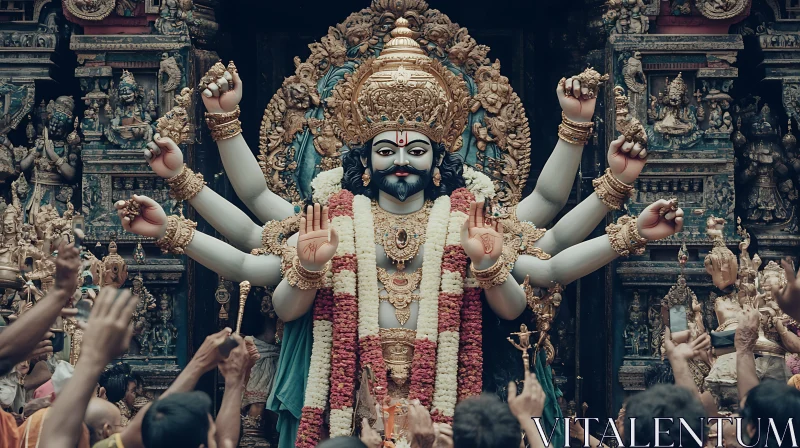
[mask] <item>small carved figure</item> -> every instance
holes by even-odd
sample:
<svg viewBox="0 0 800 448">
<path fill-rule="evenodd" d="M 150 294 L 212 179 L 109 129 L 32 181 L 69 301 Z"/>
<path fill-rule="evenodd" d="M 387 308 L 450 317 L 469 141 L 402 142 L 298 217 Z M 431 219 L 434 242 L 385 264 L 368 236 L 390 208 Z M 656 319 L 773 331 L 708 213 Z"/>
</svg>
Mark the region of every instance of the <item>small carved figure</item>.
<svg viewBox="0 0 800 448">
<path fill-rule="evenodd" d="M 106 136 L 110 142 L 121 146 L 126 149 L 137 149 L 144 148 L 153 137 L 152 118 L 147 109 L 143 91 L 131 73 L 124 69 L 118 86 L 110 100 L 114 111 L 109 125 L 106 130 Z"/>
</svg>

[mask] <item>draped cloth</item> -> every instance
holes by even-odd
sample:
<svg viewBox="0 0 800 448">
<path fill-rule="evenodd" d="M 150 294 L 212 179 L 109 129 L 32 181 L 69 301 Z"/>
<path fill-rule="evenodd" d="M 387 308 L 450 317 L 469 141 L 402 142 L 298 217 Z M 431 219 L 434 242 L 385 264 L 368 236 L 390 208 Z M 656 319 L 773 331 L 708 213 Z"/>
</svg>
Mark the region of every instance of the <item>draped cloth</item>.
<svg viewBox="0 0 800 448">
<path fill-rule="evenodd" d="M 267 408 L 278 414 L 277 428 L 279 435 L 279 443 L 278 448 L 294 448 L 303 404 L 310 363 L 313 338 L 312 327 L 313 323 L 312 312 L 310 311 L 298 320 L 285 323 L 283 338 L 281 345 L 277 368 L 271 392 L 267 401 Z"/>
<path fill-rule="evenodd" d="M 555 386 L 551 369 L 546 363 L 546 353 L 541 349 L 537 354 L 536 364 L 534 372 L 546 395 L 546 399 L 542 417 L 543 427 L 545 434 L 551 438 L 549 447 L 563 447 L 565 440 L 564 428 L 563 424 L 555 424 L 563 419 L 563 414 L 557 399 L 563 395 L 561 391 Z"/>
<path fill-rule="evenodd" d="M 243 408 L 254 403 L 266 403 L 268 397 L 273 387 L 280 349 L 277 345 L 268 343 L 256 338 L 251 339 L 259 353 L 260 357 L 252 368 L 250 377 L 245 389 L 242 406 Z"/>
</svg>

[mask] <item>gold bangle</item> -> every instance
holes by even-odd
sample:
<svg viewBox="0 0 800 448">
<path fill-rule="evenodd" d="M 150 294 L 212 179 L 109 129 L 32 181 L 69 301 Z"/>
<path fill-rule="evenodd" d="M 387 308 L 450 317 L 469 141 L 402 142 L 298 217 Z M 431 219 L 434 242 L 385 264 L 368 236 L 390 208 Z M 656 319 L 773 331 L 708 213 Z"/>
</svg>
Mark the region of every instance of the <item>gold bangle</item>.
<svg viewBox="0 0 800 448">
<path fill-rule="evenodd" d="M 562 122 L 558 128 L 558 136 L 567 143 L 579 145 L 586 145 L 593 132 L 594 122 L 578 122 L 571 120 L 562 112 Z"/>
<path fill-rule="evenodd" d="M 470 268 L 481 289 L 489 289 L 505 282 L 508 278 L 509 272 L 509 268 L 502 253 L 493 265 L 486 269 L 482 270 L 477 270 L 472 263 Z"/>
<path fill-rule="evenodd" d="M 610 243 L 613 249 L 621 256 L 626 257 L 632 255 L 642 255 L 645 251 L 647 240 L 638 233 L 637 218 L 626 215 L 620 218 L 616 224 L 612 224 L 606 227 L 606 231 L 609 237 Z"/>
<path fill-rule="evenodd" d="M 574 121 L 568 118 L 562 110 L 562 122 L 567 125 L 574 128 L 592 130 L 594 126 L 594 122 L 590 121 L 586 122 L 580 122 Z"/>
<path fill-rule="evenodd" d="M 196 223 L 185 218 L 172 215 L 167 218 L 167 228 L 164 236 L 156 241 L 156 245 L 161 249 L 163 253 L 170 253 L 178 255 L 184 255 L 185 249 L 193 239 L 197 225 Z"/>
<path fill-rule="evenodd" d="M 613 210 L 621 210 L 625 201 L 633 195 L 633 186 L 624 183 L 615 178 L 608 167 L 603 176 L 593 181 L 593 185 L 598 198 L 608 207 Z"/>
<path fill-rule="evenodd" d="M 218 125 L 210 129 L 211 130 L 212 140 L 217 141 L 224 140 L 232 138 L 242 133 L 241 121 L 237 120 L 236 120 Z"/>
<path fill-rule="evenodd" d="M 318 271 L 310 271 L 304 268 L 299 261 L 299 257 L 295 255 L 291 267 L 286 273 L 286 279 L 290 286 L 296 287 L 302 290 L 316 290 L 324 287 L 328 271 L 330 270 L 331 265 L 330 261 L 326 263 L 322 270 Z"/>
<path fill-rule="evenodd" d="M 166 180 L 166 182 L 170 188 L 170 196 L 175 199 L 187 201 L 193 199 L 205 186 L 203 175 L 199 173 L 195 173 L 184 164 L 183 168 L 179 174 Z"/>
<path fill-rule="evenodd" d="M 234 110 L 230 112 L 215 113 L 205 112 L 205 118 L 206 122 L 209 127 L 210 128 L 236 120 L 240 117 L 241 111 L 240 107 L 236 106 Z"/>
</svg>

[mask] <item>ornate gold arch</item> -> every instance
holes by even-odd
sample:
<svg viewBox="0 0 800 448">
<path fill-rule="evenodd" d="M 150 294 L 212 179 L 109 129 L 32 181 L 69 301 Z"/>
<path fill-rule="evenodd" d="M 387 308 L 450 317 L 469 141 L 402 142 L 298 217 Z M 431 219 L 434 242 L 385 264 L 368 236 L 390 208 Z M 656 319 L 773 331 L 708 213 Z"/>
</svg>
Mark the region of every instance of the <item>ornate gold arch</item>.
<svg viewBox="0 0 800 448">
<path fill-rule="evenodd" d="M 447 15 L 429 7 L 424 0 L 373 0 L 371 6 L 352 14 L 343 22 L 329 28 L 328 33 L 317 42 L 310 44 L 311 55 L 304 61 L 295 56 L 296 73 L 287 78 L 266 107 L 260 131 L 260 164 L 270 188 L 290 201 L 302 200 L 310 194 L 310 179 L 319 172 L 340 166 L 342 152 L 347 150 L 329 119 L 329 112 L 326 101 L 335 85 L 367 58 L 376 56 L 388 38 L 394 21 L 401 16 L 407 19 L 417 41 L 430 57 L 438 59 L 449 69 L 464 78 L 470 91 L 470 114 L 466 129 L 457 145 L 461 144 L 460 154 L 467 164 L 489 176 L 493 180 L 498 194 L 495 200 L 505 206 L 518 203 L 530 172 L 530 129 L 521 100 L 511 87 L 507 77 L 500 75 L 500 61 L 491 62 L 487 57 L 489 47 L 477 44 L 466 29 L 451 21 Z"/>
</svg>

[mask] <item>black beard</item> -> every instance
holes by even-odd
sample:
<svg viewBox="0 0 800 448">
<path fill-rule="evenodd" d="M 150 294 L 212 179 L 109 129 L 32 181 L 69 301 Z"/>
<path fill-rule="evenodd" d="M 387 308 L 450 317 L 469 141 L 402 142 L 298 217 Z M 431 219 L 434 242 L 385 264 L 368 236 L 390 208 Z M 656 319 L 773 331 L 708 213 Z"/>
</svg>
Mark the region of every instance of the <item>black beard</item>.
<svg viewBox="0 0 800 448">
<path fill-rule="evenodd" d="M 411 196 L 427 188 L 431 180 L 430 170 L 420 170 L 409 165 L 404 167 L 393 165 L 385 170 L 378 170 L 374 171 L 373 176 L 380 191 L 384 191 L 402 202 Z M 409 183 L 405 178 L 398 178 L 397 182 L 388 182 L 387 177 L 392 174 L 401 169 L 410 174 L 414 174 L 419 176 L 418 180 Z"/>
</svg>

